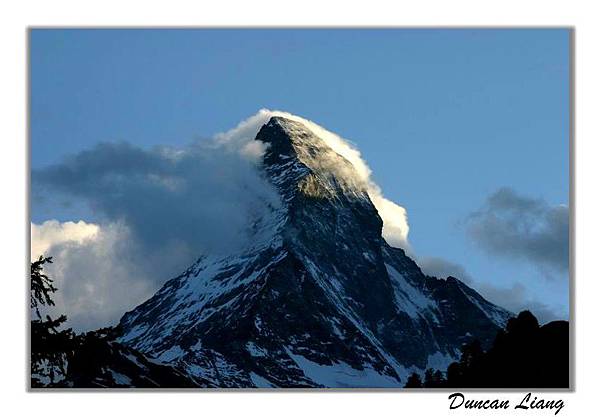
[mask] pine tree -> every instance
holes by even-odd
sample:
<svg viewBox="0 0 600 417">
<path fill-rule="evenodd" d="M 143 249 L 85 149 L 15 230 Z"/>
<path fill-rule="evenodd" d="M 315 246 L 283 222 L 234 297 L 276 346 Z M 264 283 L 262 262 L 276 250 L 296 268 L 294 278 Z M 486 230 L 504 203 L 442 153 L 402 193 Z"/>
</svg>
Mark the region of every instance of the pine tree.
<svg viewBox="0 0 600 417">
<path fill-rule="evenodd" d="M 424 377 L 424 381 L 423 386 L 427 388 L 433 388 L 434 386 L 434 378 L 433 376 L 434 372 L 432 368 L 428 368 L 425 372 Z"/>
<path fill-rule="evenodd" d="M 35 317 L 31 321 L 31 380 L 32 388 L 52 384 L 66 375 L 66 367 L 68 359 L 74 348 L 74 332 L 70 329 L 58 330 L 67 319 L 66 315 L 61 315 L 57 319 L 53 319 L 47 314 L 44 319 L 40 310 L 43 306 L 50 307 L 55 305 L 51 295 L 58 290 L 53 284 L 53 280 L 43 273 L 43 266 L 47 263 L 52 263 L 52 257 L 41 257 L 31 264 L 31 299 L 30 306 Z"/>
<path fill-rule="evenodd" d="M 423 387 L 428 388 L 440 388 L 445 386 L 445 380 L 443 374 L 440 370 L 435 370 L 430 368 L 425 371 Z"/>
<path fill-rule="evenodd" d="M 404 387 L 407 388 L 423 388 L 420 377 L 417 373 L 412 373 L 407 380 L 407 381 Z"/>
</svg>

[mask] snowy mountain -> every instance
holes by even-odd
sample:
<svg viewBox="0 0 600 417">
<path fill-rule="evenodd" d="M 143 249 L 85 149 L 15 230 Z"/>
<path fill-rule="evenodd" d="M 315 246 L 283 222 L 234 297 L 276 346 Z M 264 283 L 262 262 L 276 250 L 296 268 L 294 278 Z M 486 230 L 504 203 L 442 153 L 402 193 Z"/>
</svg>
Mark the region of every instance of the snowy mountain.
<svg viewBox="0 0 600 417">
<path fill-rule="evenodd" d="M 382 237 L 382 221 L 353 165 L 301 122 L 278 116 L 271 118 L 258 132 L 256 139 L 268 145 L 261 168 L 278 191 L 283 203 L 255 220 L 251 231 L 253 244 L 236 256 L 201 258 L 184 273 L 169 281 L 151 298 L 122 317 L 120 324 L 123 332 L 119 342 L 159 362 L 184 371 L 201 386 L 226 387 L 402 387 L 410 373 L 428 368 L 443 369 L 459 357 L 461 344 L 475 337 L 488 345 L 512 314 L 484 300 L 477 292 L 455 278 L 440 279 L 424 275 L 418 266 L 402 249 L 391 247 Z"/>
</svg>

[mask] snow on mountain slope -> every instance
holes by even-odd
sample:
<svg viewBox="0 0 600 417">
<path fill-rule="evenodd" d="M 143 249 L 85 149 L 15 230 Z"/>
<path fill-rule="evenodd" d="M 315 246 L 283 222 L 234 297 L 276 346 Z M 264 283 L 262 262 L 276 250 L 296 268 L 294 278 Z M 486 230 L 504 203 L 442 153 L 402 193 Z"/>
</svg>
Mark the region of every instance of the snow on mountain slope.
<svg viewBox="0 0 600 417">
<path fill-rule="evenodd" d="M 275 115 L 260 128 L 255 139 L 265 151 L 261 166 L 265 176 L 278 190 L 282 204 L 256 221 L 250 233 L 255 237 L 251 246 L 235 257 L 202 257 L 184 273 L 168 282 L 149 300 L 123 316 L 120 324 L 124 331 L 120 341 L 162 362 L 185 370 L 201 384 L 224 387 L 401 387 L 411 371 L 421 371 L 430 365 L 441 369 L 458 356 L 461 344 L 475 337 L 488 344 L 511 314 L 485 300 L 473 290 L 454 278 L 444 280 L 426 276 L 402 249 L 391 247 L 382 236 L 383 222 L 371 198 L 375 195 L 367 176 L 304 122 Z"/>
</svg>

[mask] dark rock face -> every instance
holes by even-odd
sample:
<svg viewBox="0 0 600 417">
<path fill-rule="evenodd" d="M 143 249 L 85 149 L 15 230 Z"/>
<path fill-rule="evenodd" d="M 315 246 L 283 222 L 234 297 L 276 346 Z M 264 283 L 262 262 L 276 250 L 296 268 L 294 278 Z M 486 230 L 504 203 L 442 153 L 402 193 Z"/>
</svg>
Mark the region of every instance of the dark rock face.
<svg viewBox="0 0 600 417">
<path fill-rule="evenodd" d="M 443 369 L 459 356 L 461 344 L 473 338 L 489 344 L 511 314 L 488 302 L 472 289 L 453 277 L 444 280 L 426 276 L 403 250 L 389 246 L 382 237 L 382 221 L 369 197 L 366 186 L 355 173 L 353 166 L 301 123 L 274 116 L 258 133 L 256 139 L 269 145 L 264 157 L 263 172 L 281 195 L 282 205 L 253 225 L 254 244 L 238 257 L 202 257 L 183 274 L 169 281 L 150 299 L 123 317 L 120 324 L 125 332 L 119 341 L 163 362 L 184 369 L 200 386 L 242 387 L 401 387 L 410 372 L 428 367 Z"/>
</svg>

